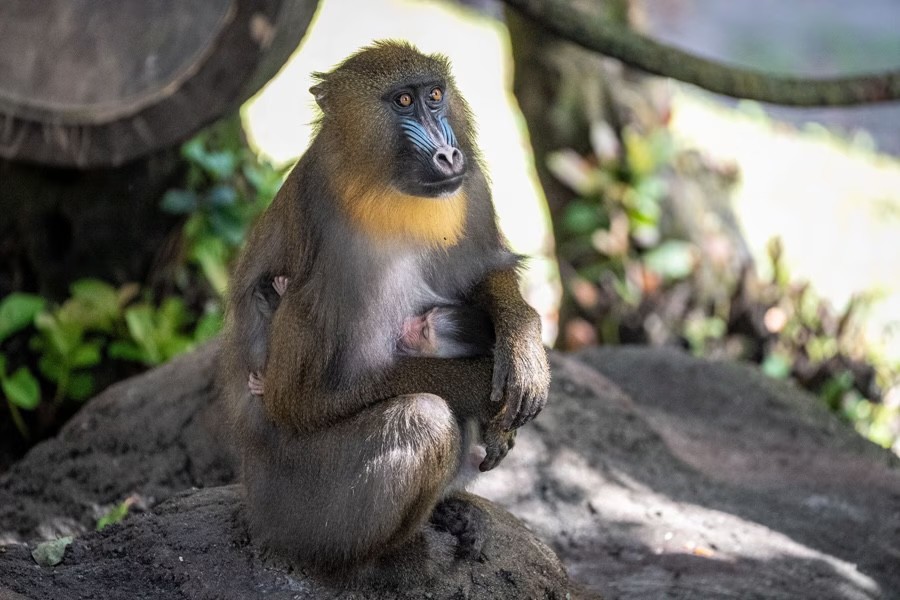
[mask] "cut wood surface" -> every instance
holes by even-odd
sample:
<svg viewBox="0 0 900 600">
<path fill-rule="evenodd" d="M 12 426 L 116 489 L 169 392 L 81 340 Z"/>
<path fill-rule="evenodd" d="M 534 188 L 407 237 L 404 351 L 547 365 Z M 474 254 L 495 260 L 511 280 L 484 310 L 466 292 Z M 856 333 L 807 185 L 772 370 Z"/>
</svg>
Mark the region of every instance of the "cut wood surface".
<svg viewBox="0 0 900 600">
<path fill-rule="evenodd" d="M 99 2 L 92 0 L 6 0 L 0 4 L 0 156 L 47 165 L 85 167 L 114 165 L 177 144 L 250 97 L 277 72 L 302 39 L 317 5 L 317 0 L 174 0 Z"/>
</svg>

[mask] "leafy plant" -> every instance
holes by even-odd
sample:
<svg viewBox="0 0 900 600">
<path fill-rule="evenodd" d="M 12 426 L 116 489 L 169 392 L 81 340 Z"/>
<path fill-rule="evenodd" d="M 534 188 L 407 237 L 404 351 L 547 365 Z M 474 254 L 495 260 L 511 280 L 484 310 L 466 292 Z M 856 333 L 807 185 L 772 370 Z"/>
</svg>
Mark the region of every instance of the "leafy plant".
<svg viewBox="0 0 900 600">
<path fill-rule="evenodd" d="M 198 267 L 215 292 L 220 295 L 227 286 L 228 267 L 254 219 L 268 206 L 281 184 L 284 172 L 257 157 L 246 145 L 238 117 L 222 121 L 183 145 L 181 153 L 189 166 L 184 187 L 170 190 L 162 197 L 161 208 L 169 213 L 187 215 L 183 231 L 187 249 L 186 253 L 189 263 Z"/>
<path fill-rule="evenodd" d="M 12 337 L 28 335 L 28 352 L 15 358 L 22 363 L 10 372 L 12 361 L 10 356 L 0 353 L 0 382 L 13 422 L 25 438 L 29 433 L 21 411 L 33 411 L 45 400 L 55 407 L 67 401 L 83 401 L 96 391 L 96 372 L 105 358 L 151 366 L 163 362 L 213 336 L 221 328 L 221 312 L 215 305 L 198 318 L 190 314 L 181 298 L 170 297 L 162 301 L 158 307 L 148 301 L 134 302 L 140 290 L 133 284 L 116 288 L 107 283 L 91 279 L 83 279 L 72 283 L 71 296 L 58 306 L 50 305 L 42 298 L 27 294 L 12 294 L 0 302 L 0 330 L 4 335 L 0 342 Z M 53 389 L 51 395 L 42 393 L 49 388 Z M 38 376 L 32 370 L 36 365 Z"/>
<path fill-rule="evenodd" d="M 851 420 L 859 431 L 879 444 L 900 446 L 900 365 L 887 364 L 855 325 L 869 299 L 857 297 L 838 315 L 809 286 L 791 281 L 779 240 L 770 243 L 768 255 L 769 279 L 759 278 L 751 264 L 743 262 L 741 275 L 737 277 L 735 241 L 717 231 L 688 235 L 672 224 L 675 202 L 685 202 L 672 187 L 673 173 L 697 160 L 688 153 L 674 152 L 669 134 L 662 127 L 642 133 L 627 127 L 617 134 L 605 125 L 596 125 L 592 136 L 593 152 L 585 157 L 569 150 L 552 155 L 548 166 L 555 176 L 578 195 L 566 207 L 558 224 L 558 249 L 565 290 L 572 300 L 573 313 L 561 324 L 564 348 L 600 341 L 682 346 L 703 357 L 754 360 L 767 375 L 781 379 L 789 378 L 818 395 L 829 408 Z M 728 184 L 734 176 L 701 163 L 702 167 Z M 689 178 L 696 182 L 699 174 L 690 172 Z M 882 402 L 884 392 L 893 401 Z"/>
<path fill-rule="evenodd" d="M 221 315 L 217 312 L 208 313 L 202 316 L 192 332 L 188 328 L 193 319 L 186 309 L 184 301 L 176 297 L 169 297 L 157 308 L 148 303 L 140 303 L 126 309 L 124 317 L 129 335 L 128 339 L 116 340 L 109 345 L 108 352 L 110 357 L 138 362 L 148 366 L 160 364 L 194 347 L 197 343 L 208 339 L 221 328 Z"/>
<path fill-rule="evenodd" d="M 685 240 L 663 238 L 661 233 L 662 201 L 667 190 L 664 177 L 674 152 L 671 136 L 661 127 L 644 134 L 626 126 L 618 135 L 605 123 L 597 123 L 592 134 L 593 154 L 585 157 L 571 151 L 563 151 L 551 155 L 548 166 L 555 176 L 579 195 L 568 204 L 562 215 L 558 235 L 558 249 L 561 259 L 571 266 L 578 281 L 593 283 L 604 289 L 616 302 L 605 304 L 599 312 L 593 301 L 584 302 L 573 292 L 576 302 L 596 319 L 601 340 L 619 342 L 619 323 L 626 313 L 638 306 L 648 291 L 653 291 L 662 284 L 681 280 L 693 274 L 697 250 Z"/>
<path fill-rule="evenodd" d="M 65 399 L 84 400 L 92 394 L 95 386 L 93 375 L 87 370 L 100 363 L 103 340 L 101 334 L 114 335 L 116 322 L 121 317 L 121 308 L 135 291 L 132 287 L 123 288 L 122 294 L 112 286 L 99 280 L 85 279 L 74 282 L 70 287 L 71 297 L 55 310 L 43 310 L 35 316 L 34 324 L 39 334 L 31 338 L 30 348 L 39 355 L 38 365 L 41 373 L 50 381 L 55 383 L 54 402 L 59 403 Z"/>
<path fill-rule="evenodd" d="M 100 531 L 109 526 L 120 522 L 128 515 L 130 508 L 135 502 L 134 497 L 132 496 L 122 502 L 115 505 L 97 520 L 95 530 Z"/>
<path fill-rule="evenodd" d="M 160 364 L 210 338 L 222 328 L 221 295 L 227 285 L 229 268 L 253 220 L 268 206 L 282 182 L 285 172 L 258 158 L 246 145 L 239 117 L 235 115 L 208 128 L 182 146 L 181 153 L 187 165 L 182 185 L 165 193 L 160 202 L 161 210 L 185 216 L 182 232 L 183 251 L 174 271 L 163 284 L 166 294 L 131 283 L 118 288 L 96 279 L 82 279 L 71 285 L 69 298 L 57 305 L 33 294 L 13 293 L 0 301 L 0 386 L 16 428 L 27 438 L 29 432 L 24 414 L 44 406 L 53 414 L 63 404 L 84 400 L 96 392 L 98 387 L 136 369 Z M 173 289 L 181 293 L 180 298 L 170 295 Z"/>
<path fill-rule="evenodd" d="M 36 409 L 41 400 L 40 385 L 28 366 L 20 366 L 11 374 L 7 373 L 7 358 L 0 353 L 0 384 L 15 426 L 24 437 L 28 437 L 28 431 L 20 411 L 24 410 L 28 411 Z M 44 299 L 35 295 L 16 292 L 9 295 L 0 302 L 0 343 L 33 323 L 35 316 L 43 310 L 46 303 Z"/>
</svg>

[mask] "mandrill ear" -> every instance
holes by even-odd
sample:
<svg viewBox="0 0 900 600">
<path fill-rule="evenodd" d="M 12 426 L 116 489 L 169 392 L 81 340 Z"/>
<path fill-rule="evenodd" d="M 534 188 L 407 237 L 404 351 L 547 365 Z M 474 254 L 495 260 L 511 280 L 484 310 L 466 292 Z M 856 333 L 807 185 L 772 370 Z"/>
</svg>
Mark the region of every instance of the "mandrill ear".
<svg viewBox="0 0 900 600">
<path fill-rule="evenodd" d="M 324 112 L 326 109 L 327 99 L 325 82 L 322 78 L 322 75 L 317 73 L 313 76 L 320 81 L 309 89 L 309 91 L 314 97 L 320 109 Z"/>
</svg>

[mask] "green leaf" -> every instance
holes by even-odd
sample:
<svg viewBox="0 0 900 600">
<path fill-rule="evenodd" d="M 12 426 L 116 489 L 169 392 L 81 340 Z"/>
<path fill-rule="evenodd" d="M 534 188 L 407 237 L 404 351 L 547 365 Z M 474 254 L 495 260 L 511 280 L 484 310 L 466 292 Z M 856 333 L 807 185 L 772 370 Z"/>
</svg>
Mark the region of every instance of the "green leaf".
<svg viewBox="0 0 900 600">
<path fill-rule="evenodd" d="M 761 370 L 770 377 L 777 379 L 785 379 L 790 375 L 792 368 L 792 363 L 790 358 L 778 353 L 773 353 L 766 356 L 761 366 Z"/>
<path fill-rule="evenodd" d="M 110 525 L 117 523 L 123 520 L 128 514 L 130 505 L 128 501 L 125 501 L 118 504 L 112 508 L 99 519 L 97 521 L 96 526 L 96 530 L 99 531 Z"/>
<path fill-rule="evenodd" d="M 179 330 L 188 320 L 188 314 L 183 299 L 176 297 L 168 297 L 162 303 L 157 312 L 157 331 L 169 335 Z"/>
<path fill-rule="evenodd" d="M 268 205 L 282 184 L 283 176 L 281 172 L 267 163 L 262 162 L 257 164 L 251 163 L 246 163 L 243 167 L 243 173 L 245 177 L 257 192 L 258 199 L 264 204 Z"/>
<path fill-rule="evenodd" d="M 69 372 L 64 367 L 56 355 L 44 354 L 38 360 L 38 366 L 41 373 L 48 379 L 52 381 L 57 382 L 63 378 L 64 373 Z"/>
<path fill-rule="evenodd" d="M 50 342 L 51 350 L 63 358 L 69 356 L 80 343 L 83 336 L 83 326 L 77 321 L 64 320 L 46 312 L 41 312 L 35 318 L 35 326 L 43 335 L 44 339 Z M 64 315 L 61 311 L 60 316 Z"/>
<path fill-rule="evenodd" d="M 0 342 L 12 334 L 32 324 L 36 315 L 44 309 L 46 301 L 40 296 L 18 292 L 13 292 L 0 301 Z"/>
<path fill-rule="evenodd" d="M 184 336 L 172 336 L 163 341 L 160 345 L 161 347 L 161 356 L 163 361 L 168 360 L 178 355 L 193 349 L 193 342 L 191 339 Z"/>
<path fill-rule="evenodd" d="M 87 399 L 94 393 L 95 385 L 94 378 L 90 373 L 80 372 L 71 375 L 66 388 L 66 394 L 74 400 L 79 401 Z"/>
<path fill-rule="evenodd" d="M 215 208 L 220 208 L 233 206 L 237 202 L 238 194 L 235 188 L 230 185 L 220 184 L 213 187 L 207 194 L 207 199 L 211 206 Z"/>
<path fill-rule="evenodd" d="M 197 155 L 197 162 L 201 167 L 205 171 L 216 180 L 223 180 L 233 175 L 236 169 L 238 161 L 235 155 L 226 151 L 218 152 L 206 152 Z"/>
<path fill-rule="evenodd" d="M 198 205 L 198 196 L 194 191 L 178 189 L 173 189 L 166 192 L 163 197 L 161 203 L 161 208 L 166 212 L 174 214 L 185 214 L 190 213 L 196 210 Z"/>
<path fill-rule="evenodd" d="M 96 279 L 86 278 L 77 280 L 71 284 L 70 289 L 73 297 L 90 300 L 95 304 L 106 305 L 112 304 L 118 300 L 118 292 L 115 287 L 104 281 Z"/>
<path fill-rule="evenodd" d="M 120 295 L 117 289 L 104 281 L 93 279 L 81 279 L 71 285 L 72 298 L 64 304 L 59 316 L 61 320 L 76 322 L 85 329 L 97 329 L 103 331 L 109 331 L 120 313 Z"/>
<path fill-rule="evenodd" d="M 126 322 L 130 335 L 137 345 L 141 347 L 144 352 L 146 362 L 153 364 L 157 364 L 161 361 L 161 357 L 154 334 L 154 327 L 153 310 L 151 306 L 144 304 L 140 304 L 126 310 L 125 317 Z"/>
<path fill-rule="evenodd" d="M 40 388 L 38 382 L 27 367 L 21 367 L 11 375 L 0 381 L 4 393 L 9 401 L 16 406 L 25 410 L 33 410 L 40 404 Z"/>
<path fill-rule="evenodd" d="M 92 341 L 83 343 L 76 348 L 71 356 L 70 363 L 73 368 L 86 368 L 94 366 L 100 363 L 101 359 L 101 342 L 97 341 Z"/>
<path fill-rule="evenodd" d="M 62 562 L 67 546 L 73 542 L 73 536 L 66 536 L 55 540 L 39 543 L 32 552 L 32 556 L 36 563 L 43 567 L 50 567 L 55 566 Z"/>
<path fill-rule="evenodd" d="M 245 222 L 240 216 L 231 211 L 220 210 L 213 213 L 209 216 L 209 223 L 214 233 L 232 246 L 238 245 L 243 240 L 245 231 Z"/>
<path fill-rule="evenodd" d="M 658 177 L 647 177 L 639 182 L 635 187 L 635 191 L 639 197 L 652 204 L 658 214 L 658 202 L 664 195 L 666 191 L 666 184 L 662 178 Z"/>
<path fill-rule="evenodd" d="M 626 155 L 628 163 L 636 178 L 644 177 L 653 173 L 657 166 L 653 149 L 649 140 L 643 137 L 632 129 L 628 128 L 623 133 L 623 139 L 625 143 Z"/>
<path fill-rule="evenodd" d="M 568 204 L 563 214 L 563 218 L 562 225 L 565 231 L 578 235 L 591 233 L 599 227 L 601 223 L 596 207 L 592 206 L 585 202 L 576 199 Z"/>
<path fill-rule="evenodd" d="M 693 271 L 695 263 L 694 247 L 691 243 L 677 240 L 667 240 L 655 248 L 647 252 L 643 258 L 645 264 L 648 268 L 669 280 L 681 279 L 690 275 Z"/>
<path fill-rule="evenodd" d="M 221 330 L 223 323 L 223 319 L 221 313 L 217 312 L 211 312 L 203 315 L 198 322 L 194 331 L 194 340 L 199 343 L 212 338 Z"/>
<path fill-rule="evenodd" d="M 193 162 L 200 162 L 203 156 L 206 152 L 204 141 L 201 136 L 198 135 L 184 144 L 181 151 L 183 157 Z"/>
<path fill-rule="evenodd" d="M 227 252 L 222 241 L 215 238 L 202 238 L 193 249 L 192 258 L 199 264 L 204 275 L 216 292 L 221 295 L 227 287 L 228 281 Z"/>
<path fill-rule="evenodd" d="M 110 343 L 107 349 L 107 354 L 110 358 L 135 362 L 148 363 L 149 359 L 144 351 L 138 346 L 131 342 L 118 340 Z"/>
</svg>

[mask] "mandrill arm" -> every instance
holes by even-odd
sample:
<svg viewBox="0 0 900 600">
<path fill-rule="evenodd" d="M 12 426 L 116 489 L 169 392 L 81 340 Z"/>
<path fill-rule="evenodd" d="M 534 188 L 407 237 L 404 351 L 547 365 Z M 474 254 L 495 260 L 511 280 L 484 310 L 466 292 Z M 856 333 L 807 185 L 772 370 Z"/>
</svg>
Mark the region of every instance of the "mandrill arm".
<svg viewBox="0 0 900 600">
<path fill-rule="evenodd" d="M 520 427 L 534 418 L 544 407 L 549 392 L 550 374 L 546 351 L 542 343 L 540 319 L 536 312 L 522 298 L 514 269 L 491 272 L 475 289 L 473 299 L 475 304 L 487 312 L 494 324 L 496 339 L 494 354 L 491 401 L 503 403 L 501 428 L 506 431 Z"/>
<path fill-rule="evenodd" d="M 514 432 L 503 433 L 504 405 L 490 401 L 495 373 L 494 362 L 490 357 L 451 359 L 400 356 L 386 370 L 361 377 L 347 388 L 331 389 L 324 381 L 320 366 L 310 359 L 322 346 L 321 337 L 309 330 L 303 307 L 297 302 L 289 289 L 275 315 L 263 402 L 270 418 L 281 425 L 300 431 L 311 432 L 325 429 L 385 400 L 407 394 L 430 393 L 442 397 L 460 422 L 473 420 L 480 425 L 487 455 L 480 467 L 482 471 L 490 470 L 500 462 L 514 443 Z M 538 349 L 544 353 L 538 336 Z M 546 360 L 542 353 L 543 366 L 546 371 Z M 261 428 L 258 435 L 268 435 Z"/>
</svg>

